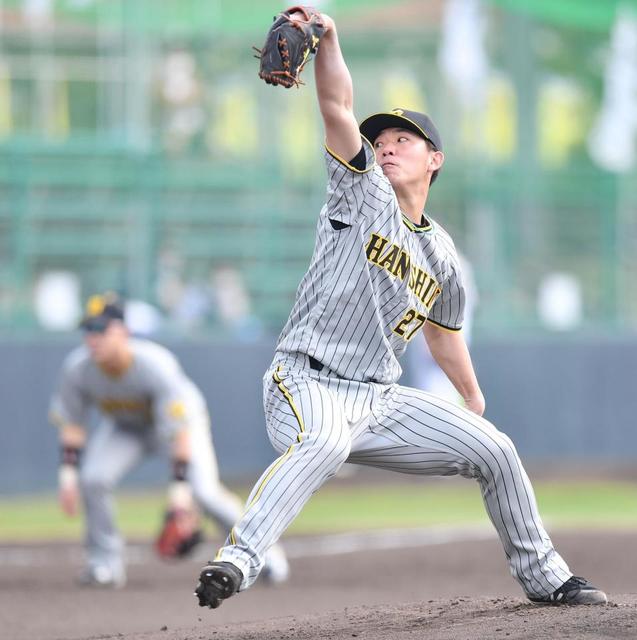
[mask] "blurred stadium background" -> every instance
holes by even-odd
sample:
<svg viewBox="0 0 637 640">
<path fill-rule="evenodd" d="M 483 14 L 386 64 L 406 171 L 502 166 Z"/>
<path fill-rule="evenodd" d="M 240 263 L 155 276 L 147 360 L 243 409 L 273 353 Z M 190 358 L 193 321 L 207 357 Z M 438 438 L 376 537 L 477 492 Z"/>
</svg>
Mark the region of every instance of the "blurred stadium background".
<svg viewBox="0 0 637 640">
<path fill-rule="evenodd" d="M 46 425 L 47 403 L 62 357 L 80 338 L 74 331 L 85 297 L 97 291 L 115 289 L 130 298 L 133 328 L 171 346 L 210 400 L 222 473 L 238 479 L 252 477 L 274 456 L 262 430 L 260 379 L 312 251 L 315 220 L 325 192 L 321 124 L 314 98 L 312 69 L 306 69 L 301 90 L 274 89 L 258 80 L 252 45 L 260 46 L 272 16 L 287 5 L 266 0 L 0 0 L 0 392 L 3 409 L 0 494 L 53 489 L 57 451 L 53 430 Z M 473 324 L 473 355 L 487 397 L 488 417 L 513 437 L 523 455 L 535 461 L 558 460 L 633 464 L 637 459 L 635 372 L 637 364 L 637 6 L 636 0 L 326 0 L 313 3 L 336 18 L 355 86 L 357 116 L 402 105 L 431 112 L 443 135 L 447 161 L 430 199 L 429 213 L 447 227 L 472 265 L 479 297 Z M 143 478 L 165 477 L 165 472 L 150 469 Z"/>
</svg>

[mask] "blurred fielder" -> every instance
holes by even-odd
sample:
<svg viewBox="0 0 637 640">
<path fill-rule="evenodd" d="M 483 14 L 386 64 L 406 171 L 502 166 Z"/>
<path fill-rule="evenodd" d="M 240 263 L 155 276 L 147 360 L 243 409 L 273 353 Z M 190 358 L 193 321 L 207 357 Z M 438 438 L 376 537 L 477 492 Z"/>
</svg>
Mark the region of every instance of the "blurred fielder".
<svg viewBox="0 0 637 640">
<path fill-rule="evenodd" d="M 114 522 L 112 492 L 120 480 L 147 455 L 162 450 L 172 459 L 173 479 L 169 486 L 165 524 L 156 542 L 156 549 L 162 558 L 185 556 L 200 539 L 196 504 L 227 533 L 241 513 L 239 500 L 220 483 L 210 430 L 209 416 L 202 393 L 185 374 L 173 354 L 163 347 L 150 341 L 131 338 L 124 323 L 124 306 L 115 295 L 90 297 L 81 327 L 84 332 L 84 344 L 71 352 L 65 360 L 51 405 L 51 421 L 58 426 L 62 452 L 59 480 L 60 503 L 65 513 L 76 516 L 81 495 L 86 523 L 87 564 L 80 578 L 81 585 L 119 588 L 125 584 L 126 576 L 123 541 Z M 276 545 L 268 553 L 265 575 L 272 583 L 287 579 L 288 565 L 282 549 Z M 99 425 L 86 444 L 86 425 L 91 407 L 101 413 Z"/>
<path fill-rule="evenodd" d="M 542 603 L 605 604 L 606 594 L 574 575 L 555 549 L 540 519 L 532 487 L 510 439 L 482 417 L 485 404 L 461 330 L 466 299 L 460 265 L 452 239 L 425 209 L 429 190 L 444 162 L 441 137 L 428 115 L 403 109 L 371 115 L 358 125 L 354 115 L 352 81 L 339 46 L 333 19 L 296 6 L 280 15 L 270 30 L 261 57 L 261 77 L 271 84 L 298 85 L 298 72 L 318 48 L 315 64 L 316 89 L 326 134 L 327 200 L 319 215 L 314 256 L 298 290 L 294 307 L 280 336 L 272 366 L 264 378 L 264 402 L 268 435 L 281 456 L 267 469 L 251 493 L 243 513 L 213 561 L 201 570 L 196 591 L 200 606 L 218 607 L 224 599 L 252 585 L 262 568 L 265 555 L 314 492 L 347 461 L 421 475 L 461 475 L 478 481 L 488 513 L 498 533 L 512 573 L 530 600 Z M 401 370 L 398 360 L 411 338 L 422 329 L 432 354 L 464 400 L 464 408 L 423 391 L 397 385 Z"/>
</svg>

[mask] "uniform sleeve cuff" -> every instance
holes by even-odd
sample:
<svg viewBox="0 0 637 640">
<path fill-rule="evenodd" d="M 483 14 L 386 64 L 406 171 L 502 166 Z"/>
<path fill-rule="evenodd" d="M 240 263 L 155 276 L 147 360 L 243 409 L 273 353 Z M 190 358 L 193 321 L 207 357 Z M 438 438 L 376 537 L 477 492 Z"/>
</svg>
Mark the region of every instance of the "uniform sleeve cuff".
<svg viewBox="0 0 637 640">
<path fill-rule="evenodd" d="M 371 144 L 365 137 L 361 136 L 362 145 L 365 151 L 366 163 L 366 168 L 362 170 L 352 166 L 352 165 L 329 148 L 325 142 L 325 149 L 329 155 L 351 171 L 360 174 L 367 173 L 372 170 L 375 164 L 375 155 Z"/>
<path fill-rule="evenodd" d="M 430 318 L 427 318 L 427 322 L 429 322 L 444 330 L 452 332 L 456 332 L 461 331 L 462 327 L 463 326 L 455 327 L 450 327 L 442 324 Z"/>
</svg>

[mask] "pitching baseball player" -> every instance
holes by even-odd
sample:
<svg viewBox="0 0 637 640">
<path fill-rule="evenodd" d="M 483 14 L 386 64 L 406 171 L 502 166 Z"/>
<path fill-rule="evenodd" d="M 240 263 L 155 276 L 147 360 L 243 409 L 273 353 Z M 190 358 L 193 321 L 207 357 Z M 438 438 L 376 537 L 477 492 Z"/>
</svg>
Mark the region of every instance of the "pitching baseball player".
<svg viewBox="0 0 637 640">
<path fill-rule="evenodd" d="M 315 61 L 316 90 L 326 133 L 327 200 L 319 215 L 314 253 L 308 270 L 300 284 L 292 312 L 280 336 L 272 366 L 264 377 L 264 404 L 268 435 L 281 456 L 265 471 L 249 497 L 243 513 L 214 560 L 202 569 L 196 591 L 200 606 L 218 607 L 224 599 L 250 586 L 259 574 L 265 555 L 314 492 L 346 462 L 375 466 L 406 473 L 428 475 L 460 475 L 478 481 L 488 513 L 498 533 L 512 573 L 530 600 L 543 603 L 605 604 L 606 594 L 574 575 L 555 549 L 540 519 L 533 490 L 512 441 L 482 417 L 485 404 L 462 333 L 464 288 L 457 254 L 450 236 L 425 210 L 429 190 L 444 162 L 441 137 L 428 115 L 401 109 L 371 115 L 358 126 L 354 116 L 352 81 L 340 49 L 334 22 L 326 15 L 309 16 L 294 8 L 285 22 L 319 20 L 323 30 Z M 398 360 L 418 331 L 423 331 L 431 352 L 463 398 L 464 408 L 425 392 L 396 384 L 402 370 Z M 266 72 L 265 77 L 277 85 L 280 76 Z M 261 62 L 269 60 L 267 41 Z"/>
<path fill-rule="evenodd" d="M 174 476 L 168 491 L 168 509 L 171 514 L 181 514 L 177 529 L 192 528 L 195 536 L 193 513 L 195 503 L 227 533 L 241 513 L 240 502 L 219 481 L 206 404 L 199 390 L 184 373 L 175 357 L 165 348 L 150 341 L 129 337 L 124 321 L 124 305 L 115 295 L 94 296 L 88 301 L 86 315 L 81 324 L 84 334 L 84 344 L 71 352 L 65 360 L 51 407 L 51 421 L 58 426 L 62 448 L 62 462 L 59 470 L 60 502 L 67 515 L 77 514 L 81 494 L 86 522 L 87 565 L 79 580 L 86 586 L 121 587 L 126 581 L 123 542 L 114 522 L 111 492 L 122 477 L 145 456 L 156 451 L 166 450 L 172 458 Z M 288 572 L 287 561 L 280 546 L 269 551 L 265 577 L 274 582 L 285 580 Z M 98 409 L 102 417 L 84 452 L 86 438 L 85 427 L 90 408 Z M 172 553 L 169 540 L 162 539 L 157 550 L 163 555 Z M 174 554 L 179 556 L 182 549 L 175 549 Z"/>
</svg>

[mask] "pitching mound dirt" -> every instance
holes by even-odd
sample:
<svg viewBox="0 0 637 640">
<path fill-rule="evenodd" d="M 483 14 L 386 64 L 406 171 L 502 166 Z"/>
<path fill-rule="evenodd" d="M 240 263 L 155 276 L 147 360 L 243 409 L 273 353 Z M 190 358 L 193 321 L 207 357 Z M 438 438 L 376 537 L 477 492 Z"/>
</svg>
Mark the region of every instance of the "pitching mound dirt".
<svg viewBox="0 0 637 640">
<path fill-rule="evenodd" d="M 430 640 L 481 640 L 495 638 L 514 640 L 542 640 L 557 638 L 576 638 L 580 640 L 634 639 L 637 635 L 637 595 L 621 595 L 605 606 L 575 607 L 540 607 L 513 598 L 459 598 L 452 600 L 431 600 L 425 603 L 412 603 L 399 606 L 383 605 L 371 607 L 355 607 L 320 615 L 297 616 L 218 627 L 202 632 L 201 628 L 194 630 L 165 630 L 155 633 L 127 635 L 127 640 L 317 640 L 321 639 L 340 640 L 359 638 L 363 640 L 413 640 L 423 638 Z M 105 640 L 122 639 L 120 635 L 100 639 Z"/>
<path fill-rule="evenodd" d="M 149 543 L 130 548 L 129 582 L 123 590 L 98 591 L 79 588 L 73 580 L 82 566 L 83 555 L 80 545 L 0 546 L 0 639 L 5 640 L 333 640 L 358 637 L 363 640 L 452 640 L 550 640 L 637 639 L 637 613 L 635 531 L 555 532 L 554 540 L 575 571 L 609 593 L 609 606 L 581 607 L 538 607 L 523 599 L 519 585 L 511 578 L 497 538 L 380 550 L 367 549 L 334 555 L 317 555 L 321 549 L 311 540 L 286 540 L 290 553 L 294 550 L 290 582 L 273 587 L 260 583 L 230 599 L 215 611 L 197 607 L 193 594 L 195 579 L 207 555 L 177 563 L 164 563 L 153 556 Z"/>
</svg>

